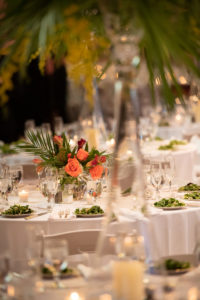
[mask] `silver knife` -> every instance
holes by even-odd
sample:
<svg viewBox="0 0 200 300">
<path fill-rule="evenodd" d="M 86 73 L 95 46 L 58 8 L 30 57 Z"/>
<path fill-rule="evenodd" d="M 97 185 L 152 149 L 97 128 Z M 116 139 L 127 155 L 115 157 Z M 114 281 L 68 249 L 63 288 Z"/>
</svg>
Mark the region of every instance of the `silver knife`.
<svg viewBox="0 0 200 300">
<path fill-rule="evenodd" d="M 49 212 L 40 212 L 42 213 L 34 214 L 33 214 L 24 218 L 26 220 L 27 220 L 38 217 L 39 216 L 41 216 L 46 214 Z"/>
</svg>

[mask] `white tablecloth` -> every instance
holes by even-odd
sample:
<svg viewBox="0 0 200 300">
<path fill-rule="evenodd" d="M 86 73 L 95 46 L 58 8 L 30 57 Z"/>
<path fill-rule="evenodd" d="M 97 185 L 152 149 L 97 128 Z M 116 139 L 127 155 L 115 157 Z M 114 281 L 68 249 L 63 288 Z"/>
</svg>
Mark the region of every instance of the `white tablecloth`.
<svg viewBox="0 0 200 300">
<path fill-rule="evenodd" d="M 167 156 L 172 155 L 174 159 L 175 165 L 175 181 L 180 185 L 184 185 L 194 180 L 194 167 L 196 162 L 196 158 L 197 150 L 195 145 L 191 144 L 181 145 L 176 147 L 177 150 L 172 151 L 166 150 L 158 150 L 158 148 L 161 144 L 163 145 L 168 144 L 168 141 L 163 142 L 159 143 L 160 142 L 149 143 L 149 145 L 144 145 L 142 148 L 142 153 L 143 153 L 145 157 L 152 156 L 150 157 L 158 158 L 164 160 Z"/>
<path fill-rule="evenodd" d="M 158 259 L 158 257 L 163 257 L 171 255 L 192 254 L 194 249 L 197 237 L 196 232 L 197 227 L 200 221 L 200 207 L 188 207 L 179 210 L 169 211 L 163 211 L 162 209 L 152 208 L 150 214 L 149 219 L 139 221 L 139 226 L 140 230 L 144 235 L 148 241 L 148 252 L 152 259 Z M 122 209 L 122 214 L 128 218 L 133 219 L 136 215 L 131 211 L 126 209 Z"/>
<path fill-rule="evenodd" d="M 188 207 L 184 209 L 173 211 L 164 211 L 153 207 L 150 212 L 149 220 L 145 219 L 133 211 L 121 208 L 120 213 L 122 217 L 127 220 L 135 221 L 139 230 L 148 240 L 148 253 L 154 260 L 160 256 L 187 254 L 191 254 L 194 248 L 196 239 L 195 232 L 197 225 L 200 220 L 200 207 Z M 10 254 L 14 257 L 18 259 L 24 258 L 27 254 L 30 240 L 30 226 L 37 232 L 42 229 L 46 234 L 52 234 L 78 230 L 93 229 L 100 229 L 102 220 L 104 218 L 86 219 L 78 219 L 74 218 L 70 219 L 59 219 L 56 214 L 52 215 L 48 214 L 29 220 L 21 219 L 11 219 L 0 217 L 0 254 L 10 251 Z M 74 202 L 71 209 L 73 212 L 76 207 L 86 206 L 84 203 Z"/>
<path fill-rule="evenodd" d="M 173 139 L 171 138 L 179 139 L 183 139 L 185 135 L 186 136 L 190 137 L 193 135 L 199 135 L 200 133 L 200 123 L 190 123 L 192 124 L 188 124 L 180 126 L 168 126 L 158 127 L 157 136 L 158 136 L 164 139 Z"/>
</svg>

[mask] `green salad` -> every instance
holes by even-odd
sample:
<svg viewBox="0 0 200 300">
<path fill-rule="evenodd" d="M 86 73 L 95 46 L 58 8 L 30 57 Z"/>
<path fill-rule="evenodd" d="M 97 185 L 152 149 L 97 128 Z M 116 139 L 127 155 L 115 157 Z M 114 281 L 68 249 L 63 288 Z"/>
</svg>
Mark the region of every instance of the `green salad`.
<svg viewBox="0 0 200 300">
<path fill-rule="evenodd" d="M 180 145 L 186 145 L 187 143 L 187 142 L 179 140 L 173 140 L 168 143 L 168 144 L 160 146 L 158 149 L 159 150 L 175 150 L 175 146 Z"/>
<path fill-rule="evenodd" d="M 159 201 L 154 203 L 154 206 L 157 207 L 174 207 L 185 206 L 185 203 L 181 202 L 178 200 L 174 198 L 167 198 L 169 199 L 164 198 Z"/>
<path fill-rule="evenodd" d="M 200 199 L 200 192 L 194 192 L 192 193 L 188 193 L 184 195 L 184 199 L 195 199 L 193 200 L 197 199 Z"/>
<path fill-rule="evenodd" d="M 13 142 L 9 144 L 5 144 L 7 143 L 0 145 L 0 153 L 5 154 L 14 154 L 18 153 L 17 146 L 25 141 L 21 140 L 18 140 L 18 141 Z"/>
<path fill-rule="evenodd" d="M 182 270 L 190 268 L 190 264 L 189 262 L 185 262 L 179 261 L 172 259 L 167 259 L 165 262 L 165 266 L 166 270 L 175 270 L 180 269 Z"/>
<path fill-rule="evenodd" d="M 162 121 L 160 121 L 159 126 L 160 127 L 166 127 L 170 126 L 169 122 L 168 122 L 164 120 Z"/>
<path fill-rule="evenodd" d="M 93 206 L 90 208 L 85 208 L 79 209 L 78 207 L 75 211 L 75 214 L 78 215 L 80 214 L 85 215 L 100 214 L 104 214 L 104 210 L 100 208 L 102 207 L 98 206 Z"/>
<path fill-rule="evenodd" d="M 3 212 L 2 211 L 2 215 L 13 215 L 28 214 L 32 213 L 33 211 L 29 206 L 29 205 L 22 206 L 20 205 L 14 205 L 12 206 L 8 209 Z"/>
<path fill-rule="evenodd" d="M 200 185 L 199 185 L 192 183 L 188 183 L 187 185 L 183 186 L 178 189 L 179 192 L 186 191 L 198 191 L 199 190 L 200 192 Z"/>
<path fill-rule="evenodd" d="M 42 274 L 45 275 L 53 275 L 53 266 L 52 268 L 47 266 L 43 266 L 42 269 Z M 74 270 L 66 267 L 67 268 L 65 268 L 61 270 L 60 269 L 60 274 L 68 274 L 70 275 L 74 273 Z"/>
</svg>

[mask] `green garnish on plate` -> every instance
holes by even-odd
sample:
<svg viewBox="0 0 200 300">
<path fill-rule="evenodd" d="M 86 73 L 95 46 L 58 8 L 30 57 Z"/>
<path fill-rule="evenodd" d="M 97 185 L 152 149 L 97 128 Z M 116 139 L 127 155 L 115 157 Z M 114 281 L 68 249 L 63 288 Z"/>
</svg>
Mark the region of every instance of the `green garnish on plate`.
<svg viewBox="0 0 200 300">
<path fill-rule="evenodd" d="M 195 200 L 200 199 L 200 192 L 195 192 L 191 193 L 188 193 L 184 195 L 184 199 L 189 199 L 193 200 L 194 199 Z"/>
<path fill-rule="evenodd" d="M 186 191 L 200 191 L 200 185 L 199 185 L 192 183 L 188 183 L 187 185 L 183 186 L 178 189 L 179 192 Z"/>
<path fill-rule="evenodd" d="M 47 266 L 43 266 L 45 267 L 42 267 L 42 274 L 47 275 L 53 275 L 53 271 L 49 268 Z M 73 274 L 74 270 L 69 268 L 65 268 L 65 269 L 60 270 L 60 274 Z"/>
<path fill-rule="evenodd" d="M 33 211 L 29 206 L 29 205 L 22 206 L 20 205 L 14 205 L 12 206 L 8 209 L 2 212 L 2 215 L 18 215 L 29 214 L 33 212 Z"/>
<path fill-rule="evenodd" d="M 165 266 L 166 270 L 182 270 L 190 268 L 190 266 L 191 266 L 189 262 L 185 262 L 172 259 L 167 259 L 165 262 Z"/>
<path fill-rule="evenodd" d="M 185 206 L 185 203 L 181 202 L 178 200 L 174 198 L 164 198 L 159 201 L 154 203 L 154 206 L 157 207 L 178 207 Z"/>
<path fill-rule="evenodd" d="M 23 140 L 20 140 L 13 142 L 9 144 L 5 144 L 7 143 L 0 145 L 0 153 L 5 154 L 14 154 L 18 153 L 18 151 L 16 147 L 17 146 L 24 142 Z"/>
<path fill-rule="evenodd" d="M 176 149 L 175 146 L 180 145 L 185 145 L 188 143 L 185 141 L 177 140 L 173 140 L 168 143 L 168 144 L 160 146 L 158 149 L 159 150 L 174 150 Z"/>
<path fill-rule="evenodd" d="M 93 206 L 90 208 L 85 208 L 79 209 L 78 207 L 75 211 L 75 214 L 78 215 L 91 215 L 100 214 L 104 214 L 104 210 L 99 206 Z"/>
</svg>

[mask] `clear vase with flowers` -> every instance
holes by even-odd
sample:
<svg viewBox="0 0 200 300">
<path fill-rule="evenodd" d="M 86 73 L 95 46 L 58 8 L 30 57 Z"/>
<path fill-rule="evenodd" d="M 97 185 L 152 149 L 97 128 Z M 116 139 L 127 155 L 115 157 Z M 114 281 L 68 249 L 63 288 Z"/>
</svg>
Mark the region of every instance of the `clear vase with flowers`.
<svg viewBox="0 0 200 300">
<path fill-rule="evenodd" d="M 74 185 L 73 195 L 75 199 L 81 199 L 84 195 L 86 188 L 87 181 L 92 180 L 96 181 L 101 179 L 106 169 L 105 165 L 109 155 L 104 152 L 106 151 L 100 151 L 94 147 L 89 150 L 88 144 L 85 139 L 80 139 L 76 145 L 72 147 L 69 142 L 65 134 L 51 137 L 48 133 L 45 134 L 41 131 L 33 132 L 35 131 L 26 131 L 26 142 L 18 147 L 22 150 L 34 154 L 37 158 L 33 159 L 36 166 L 36 171 L 41 170 L 47 167 L 57 169 L 58 173 L 59 182 L 62 190 L 67 185 Z"/>
</svg>

